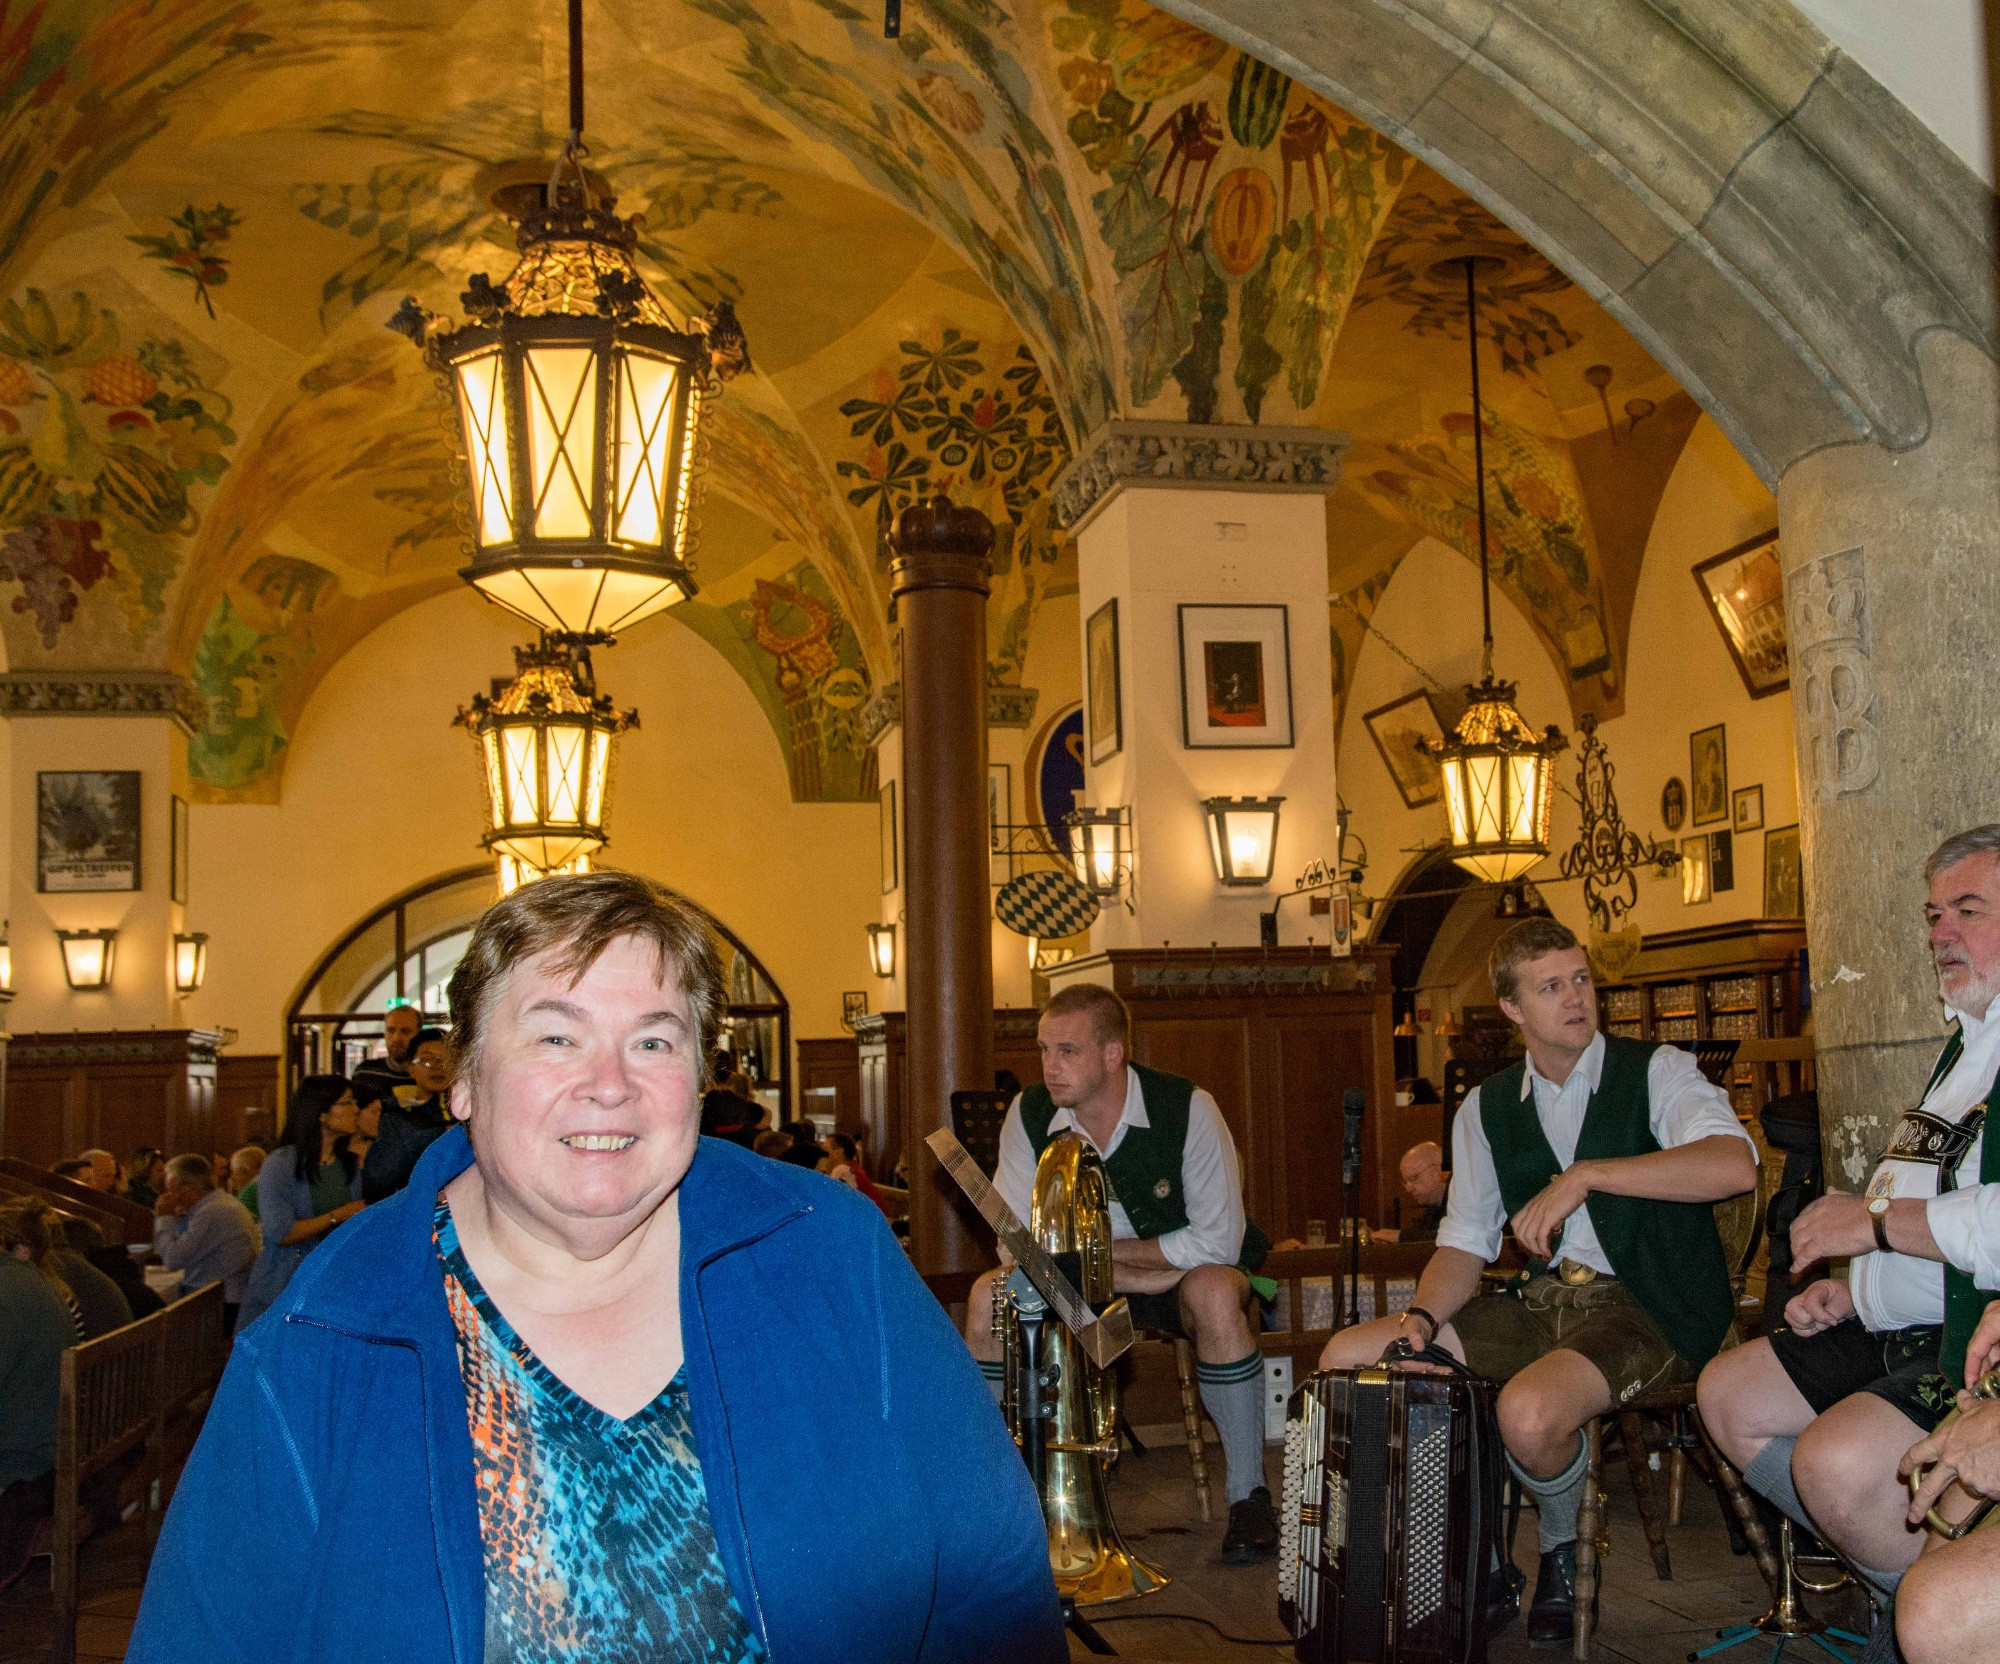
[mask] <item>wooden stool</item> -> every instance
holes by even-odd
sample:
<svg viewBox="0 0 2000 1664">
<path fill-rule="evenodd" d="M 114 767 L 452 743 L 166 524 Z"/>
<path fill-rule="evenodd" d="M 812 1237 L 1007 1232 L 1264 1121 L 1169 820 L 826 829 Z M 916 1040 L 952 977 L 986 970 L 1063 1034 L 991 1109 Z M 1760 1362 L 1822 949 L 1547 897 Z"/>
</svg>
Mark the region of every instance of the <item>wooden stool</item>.
<svg viewBox="0 0 2000 1664">
<path fill-rule="evenodd" d="M 1175 1362 L 1185 1432 L 1194 1485 L 1203 1523 L 1212 1520 L 1210 1485 L 1202 1432 L 1203 1413 L 1199 1395 L 1193 1344 L 1188 1338 L 1162 1330 L 1140 1330 L 1135 1338 L 1171 1344 Z"/>
</svg>

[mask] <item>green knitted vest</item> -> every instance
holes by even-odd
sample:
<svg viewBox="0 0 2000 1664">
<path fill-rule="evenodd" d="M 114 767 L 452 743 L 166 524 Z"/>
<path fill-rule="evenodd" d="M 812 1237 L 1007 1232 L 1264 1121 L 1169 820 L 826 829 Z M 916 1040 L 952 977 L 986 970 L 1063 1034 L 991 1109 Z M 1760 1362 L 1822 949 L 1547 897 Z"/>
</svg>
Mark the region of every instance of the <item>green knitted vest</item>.
<svg viewBox="0 0 2000 1664">
<path fill-rule="evenodd" d="M 1938 1367 L 1954 1390 L 1962 1383 L 1969 1340 L 1986 1306 L 1998 1291 L 1979 1288 L 1971 1274 L 1947 1262 L 1944 1267 L 1945 1320 Z M 1993 1136 L 2000 1128 L 1986 1129 L 1982 1144 L 1979 1178 L 1981 1184 L 2000 1182 L 2000 1137 Z M 1926 1098 L 1957 1060 L 1963 1049 L 1962 1030 L 1955 1029 L 1948 1039 L 1924 1093 Z M 1979 1114 L 1989 1120 L 2000 1099 L 2000 1075 L 1996 1079 Z M 1957 1172 L 1940 1168 L 1939 1193 L 1956 1188 Z"/>
<path fill-rule="evenodd" d="M 1150 1240 L 1188 1225 L 1182 1183 L 1182 1164 L 1194 1084 L 1183 1078 L 1133 1064 L 1139 1078 L 1149 1124 L 1147 1128 L 1129 1127 L 1104 1169 L 1114 1198 L 1122 1205 L 1137 1236 Z M 1050 1125 L 1057 1109 L 1046 1087 L 1038 1083 L 1024 1089 L 1021 1099 L 1022 1124 L 1038 1160 L 1050 1142 Z"/>
<path fill-rule="evenodd" d="M 1711 1203 L 1665 1202 L 1593 1192 L 1586 1203 L 1595 1232 L 1615 1272 L 1682 1357 L 1698 1369 L 1718 1351 L 1734 1317 L 1729 1272 Z M 1656 1044 L 1606 1035 L 1603 1073 L 1586 1110 L 1575 1153 L 1576 1161 L 1632 1157 L 1661 1149 L 1650 1131 L 1648 1069 Z M 1537 1117 L 1532 1097 L 1522 1099 L 1524 1060 L 1488 1080 L 1480 1088 L 1480 1114 L 1510 1219 L 1562 1171 Z"/>
</svg>

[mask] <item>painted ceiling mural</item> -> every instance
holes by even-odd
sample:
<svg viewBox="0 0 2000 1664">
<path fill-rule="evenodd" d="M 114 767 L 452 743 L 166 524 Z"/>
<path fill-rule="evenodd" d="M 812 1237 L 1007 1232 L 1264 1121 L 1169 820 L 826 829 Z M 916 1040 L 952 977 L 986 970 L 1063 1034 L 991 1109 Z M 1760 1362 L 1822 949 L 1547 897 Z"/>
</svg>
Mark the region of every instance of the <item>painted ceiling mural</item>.
<svg viewBox="0 0 2000 1664">
<path fill-rule="evenodd" d="M 1434 535 L 1468 556 L 1471 412 L 1452 256 L 1480 252 L 1486 324 L 1499 335 L 1481 419 L 1493 476 L 1497 568 L 1584 705 L 1616 706 L 1636 559 L 1688 401 L 1589 299 L 1445 182 L 1281 74 L 1139 0 L 927 0 L 888 41 L 875 7 L 839 0 L 591 0 L 588 16 L 591 165 L 641 220 L 641 263 L 668 305 L 689 312 L 727 295 L 745 318 L 756 367 L 710 407 L 698 596 L 673 616 L 722 651 L 757 695 L 801 799 L 861 799 L 875 788 L 860 712 L 893 673 L 885 528 L 919 494 L 946 487 L 997 524 L 988 680 L 1018 686 L 1043 604 L 1075 586 L 1074 551 L 1049 519 L 1048 488 L 1078 442 L 1111 417 L 1341 426 L 1355 436 L 1346 481 L 1329 502 L 1336 664 L 1351 662 L 1366 612 L 1417 538 Z M 170 667 L 190 676 L 210 715 L 190 750 L 195 792 L 212 801 L 275 801 L 291 732 L 325 669 L 395 611 L 452 588 L 464 558 L 453 443 L 429 372 L 382 323 L 406 292 L 448 312 L 474 272 L 504 273 L 514 254 L 496 190 L 544 176 L 560 140 L 565 75 L 560 0 L 0 0 L 0 626 L 11 667 Z"/>
</svg>

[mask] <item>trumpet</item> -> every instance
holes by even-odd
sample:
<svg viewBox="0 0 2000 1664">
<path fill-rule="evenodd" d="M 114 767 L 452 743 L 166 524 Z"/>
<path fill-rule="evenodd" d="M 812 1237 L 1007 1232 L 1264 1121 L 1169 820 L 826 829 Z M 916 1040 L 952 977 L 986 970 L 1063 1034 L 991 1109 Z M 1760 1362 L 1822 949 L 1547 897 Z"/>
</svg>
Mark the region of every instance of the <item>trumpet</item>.
<svg viewBox="0 0 2000 1664">
<path fill-rule="evenodd" d="M 1926 1518 L 1927 1526 L 1948 1541 L 1957 1541 L 1977 1528 L 2000 1499 L 1975 1499 L 1972 1511 L 1962 1520 L 1955 1522 L 1946 1520 L 1935 1505 L 1929 1509 Z M 1983 1374 L 1970 1390 L 1973 1396 L 1985 1400 L 2000 1399 L 2000 1367 Z M 1935 1464 L 1924 1464 L 1913 1468 L 1908 1481 L 1913 1502 L 1919 1492 L 1925 1478 Z M 1957 1421 L 1964 1412 L 1956 1407 L 1933 1430 L 1940 1433 Z"/>
</svg>

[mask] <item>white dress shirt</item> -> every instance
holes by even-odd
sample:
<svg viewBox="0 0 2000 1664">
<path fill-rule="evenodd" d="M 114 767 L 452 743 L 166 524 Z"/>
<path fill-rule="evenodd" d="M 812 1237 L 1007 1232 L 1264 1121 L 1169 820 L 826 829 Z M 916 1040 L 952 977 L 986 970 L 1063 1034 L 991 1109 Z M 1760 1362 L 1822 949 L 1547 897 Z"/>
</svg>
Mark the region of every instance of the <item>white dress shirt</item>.
<svg viewBox="0 0 2000 1664">
<path fill-rule="evenodd" d="M 1181 1168 L 1182 1197 L 1190 1223 L 1155 1239 L 1168 1262 L 1183 1271 L 1203 1264 L 1235 1265 L 1240 1255 L 1245 1224 L 1239 1163 L 1229 1131 L 1212 1096 L 1198 1087 L 1192 1094 Z M 1002 1126 L 994 1187 L 1025 1225 L 1030 1212 L 1037 1158 L 1021 1120 L 1021 1099 L 1017 1095 Z M 1131 1127 L 1150 1127 L 1138 1073 L 1128 1065 L 1125 1103 L 1108 1144 L 1096 1147 L 1107 1164 Z M 1129 1240 L 1138 1236 L 1123 1206 L 1113 1198 L 1109 1207 L 1113 1240 Z M 1073 1130 L 1090 1139 L 1069 1109 L 1058 1107 L 1050 1123 L 1050 1134 Z"/>
<path fill-rule="evenodd" d="M 2000 1291 L 2000 1184 L 1979 1184 L 1984 1126 L 1955 1163 L 1957 1188 L 1937 1194 L 1938 1170 L 1935 1162 L 1918 1172 L 1927 1176 L 1928 1184 L 1906 1188 L 1899 1173 L 1893 1195 L 1928 1195 L 1926 1220 L 1947 1262 L 1972 1275 L 1981 1288 Z M 1958 1019 L 1965 1046 L 1951 1069 L 1924 1098 L 1916 1114 L 1959 1123 L 1983 1106 L 2000 1065 L 2000 1000 L 1980 1018 L 1947 1009 L 1947 1015 Z M 1875 1261 L 1902 1262 L 1909 1257 L 1877 1252 L 1854 1257 L 1849 1273 L 1860 1309 L 1860 1288 Z M 1918 1261 L 1935 1286 L 1935 1317 L 1899 1319 L 1901 1323 L 1943 1321 L 1942 1268 L 1929 1261 Z M 1912 1116 L 1904 1116 L 1892 1135 L 1892 1149 Z M 1869 1195 L 1881 1194 L 1871 1181 Z M 1914 1164 L 1897 1161 L 1899 1170 Z"/>
<path fill-rule="evenodd" d="M 1466 1097 L 1453 1125 L 1453 1173 L 1446 1214 L 1436 1241 L 1490 1262 L 1499 1254 L 1508 1217 L 1480 1112 L 1480 1088 Z M 1722 1133 L 1742 1138 L 1755 1157 L 1755 1145 L 1739 1123 L 1723 1091 L 1703 1078 L 1691 1054 L 1664 1043 L 1653 1052 L 1648 1068 L 1649 1124 L 1654 1139 L 1666 1150 Z M 1527 1058 L 1523 1075 L 1522 1098 L 1532 1095 L 1539 1123 L 1562 1169 L 1572 1166 L 1588 1103 L 1601 1081 L 1606 1047 L 1602 1032 L 1595 1036 L 1561 1087 L 1551 1082 Z M 1563 1225 L 1556 1260 L 1573 1261 L 1609 1276 L 1614 1269 L 1600 1244 L 1586 1205 L 1578 1208 Z"/>
</svg>

